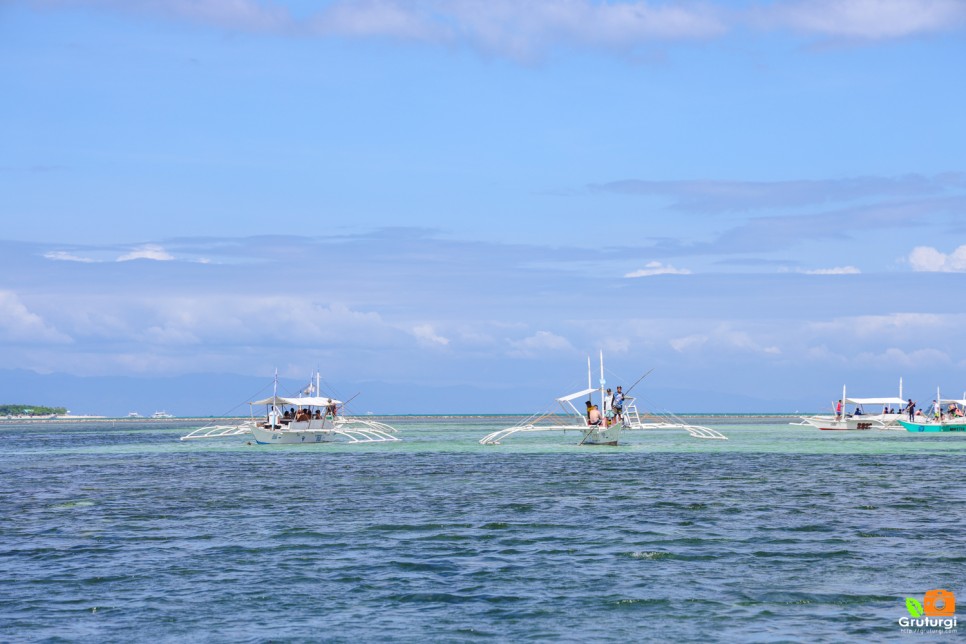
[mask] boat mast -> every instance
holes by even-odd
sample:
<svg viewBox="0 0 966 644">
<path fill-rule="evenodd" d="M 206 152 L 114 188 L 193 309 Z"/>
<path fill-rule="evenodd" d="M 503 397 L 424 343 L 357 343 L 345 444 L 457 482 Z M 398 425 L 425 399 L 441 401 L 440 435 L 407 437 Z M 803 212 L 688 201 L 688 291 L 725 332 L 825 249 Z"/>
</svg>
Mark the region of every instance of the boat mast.
<svg viewBox="0 0 966 644">
<path fill-rule="evenodd" d="M 602 349 L 600 352 L 600 381 L 599 379 L 600 387 L 601 404 L 600 409 L 603 417 L 605 406 L 604 398 L 605 396 L 605 386 L 606 382 L 605 379 L 603 362 Z"/>
<path fill-rule="evenodd" d="M 278 399 L 277 395 L 278 375 L 278 371 L 276 366 L 273 386 L 273 395 L 271 408 L 277 415 L 278 411 L 277 405 Z"/>
</svg>

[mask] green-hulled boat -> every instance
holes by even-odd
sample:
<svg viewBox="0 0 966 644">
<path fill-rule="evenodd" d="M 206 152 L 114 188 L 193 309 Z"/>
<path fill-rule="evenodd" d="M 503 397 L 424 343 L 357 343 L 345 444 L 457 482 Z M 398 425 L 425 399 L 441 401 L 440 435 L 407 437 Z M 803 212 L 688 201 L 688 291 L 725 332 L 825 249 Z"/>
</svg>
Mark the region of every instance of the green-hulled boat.
<svg viewBox="0 0 966 644">
<path fill-rule="evenodd" d="M 956 432 L 966 432 L 966 418 L 962 415 L 966 407 L 966 396 L 962 399 L 942 399 L 937 388 L 937 397 L 932 410 L 934 417 L 930 419 L 924 416 L 914 421 L 900 420 L 900 424 L 908 431 L 913 433 Z M 934 406 L 939 401 L 938 409 Z"/>
<path fill-rule="evenodd" d="M 916 433 L 927 432 L 966 432 L 966 419 L 959 418 L 951 421 L 933 422 L 927 422 L 921 421 L 911 422 L 904 420 L 899 420 L 900 423 L 907 431 Z"/>
</svg>

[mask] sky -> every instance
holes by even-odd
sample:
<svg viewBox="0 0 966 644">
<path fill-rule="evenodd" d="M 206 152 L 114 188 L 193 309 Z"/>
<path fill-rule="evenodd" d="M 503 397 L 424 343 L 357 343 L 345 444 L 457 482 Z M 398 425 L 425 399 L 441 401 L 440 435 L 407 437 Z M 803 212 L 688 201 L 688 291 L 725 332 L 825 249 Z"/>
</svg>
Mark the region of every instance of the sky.
<svg viewBox="0 0 966 644">
<path fill-rule="evenodd" d="M 685 2 L 561 0 L 374 0 L 319 2 L 236 0 L 8 0 L 0 3 L 0 218 L 0 403 L 69 404 L 80 412 L 124 415 L 134 403 L 107 392 L 136 383 L 159 394 L 138 403 L 184 415 L 215 413 L 224 400 L 244 400 L 249 383 L 271 383 L 275 370 L 293 388 L 317 370 L 336 388 L 363 392 L 363 408 L 381 413 L 527 413 L 585 385 L 587 356 L 604 354 L 608 384 L 628 384 L 651 372 L 636 392 L 657 408 L 690 411 L 768 412 L 827 409 L 844 387 L 856 397 L 905 394 L 927 404 L 938 387 L 951 396 L 966 392 L 963 292 L 966 285 L 966 2 L 959 0 L 765 0 Z"/>
</svg>

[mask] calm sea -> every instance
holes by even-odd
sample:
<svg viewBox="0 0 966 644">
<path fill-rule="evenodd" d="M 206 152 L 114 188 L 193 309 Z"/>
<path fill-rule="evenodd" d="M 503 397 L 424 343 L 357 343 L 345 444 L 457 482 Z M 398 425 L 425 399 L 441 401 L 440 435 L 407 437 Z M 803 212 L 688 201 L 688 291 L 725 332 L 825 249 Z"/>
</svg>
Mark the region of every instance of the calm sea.
<svg viewBox="0 0 966 644">
<path fill-rule="evenodd" d="M 828 432 L 788 424 L 789 418 L 701 418 L 731 440 L 705 442 L 674 431 L 628 432 L 623 447 L 578 447 L 578 434 L 518 437 L 500 446 L 480 446 L 477 439 L 516 418 L 390 418 L 404 439 L 396 444 L 259 446 L 237 437 L 206 442 L 179 442 L 188 422 L 0 425 L 0 641 L 302 641 L 501 642 L 535 641 L 814 642 L 922 640 L 924 635 L 901 635 L 898 619 L 906 615 L 905 600 L 935 588 L 951 590 L 966 606 L 966 491 L 963 484 L 966 435 L 916 435 L 896 431 Z"/>
</svg>

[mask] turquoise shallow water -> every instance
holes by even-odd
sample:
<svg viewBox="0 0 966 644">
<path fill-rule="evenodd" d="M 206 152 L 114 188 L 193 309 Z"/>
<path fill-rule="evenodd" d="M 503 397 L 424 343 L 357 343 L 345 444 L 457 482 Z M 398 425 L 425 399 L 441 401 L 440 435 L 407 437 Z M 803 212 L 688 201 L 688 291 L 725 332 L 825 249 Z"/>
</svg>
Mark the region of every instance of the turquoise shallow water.
<svg viewBox="0 0 966 644">
<path fill-rule="evenodd" d="M 391 418 L 404 440 L 393 444 L 258 446 L 239 438 L 187 443 L 176 440 L 189 425 L 177 422 L 4 425 L 0 435 L 0 640 L 145 641 L 262 641 L 267 640 L 386 641 L 879 641 L 904 637 L 896 620 L 906 614 L 904 600 L 936 587 L 954 591 L 966 601 L 966 540 L 963 535 L 966 437 L 885 432 L 826 432 L 788 425 L 788 418 L 700 418 L 729 437 L 730 441 L 702 441 L 674 431 L 628 432 L 621 447 L 577 447 L 578 434 L 519 437 L 499 446 L 480 446 L 476 440 L 516 418 Z"/>
</svg>

